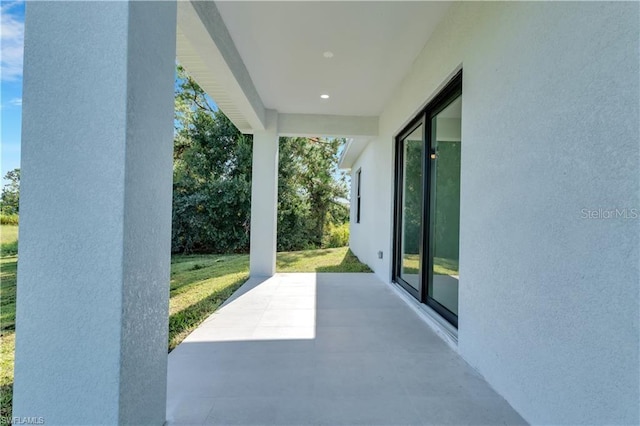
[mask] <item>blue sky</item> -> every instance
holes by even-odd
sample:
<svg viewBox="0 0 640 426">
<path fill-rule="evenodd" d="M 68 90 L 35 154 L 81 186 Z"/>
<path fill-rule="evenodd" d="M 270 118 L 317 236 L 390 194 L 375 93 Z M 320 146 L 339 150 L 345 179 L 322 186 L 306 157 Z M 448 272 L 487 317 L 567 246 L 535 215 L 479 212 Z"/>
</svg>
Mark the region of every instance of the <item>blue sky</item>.
<svg viewBox="0 0 640 426">
<path fill-rule="evenodd" d="M 24 22 L 24 1 L 0 1 L 1 62 L 0 74 L 1 82 L 0 96 L 1 156 L 0 167 L 2 176 L 12 169 L 20 167 L 21 114 L 22 104 L 22 69 Z"/>
</svg>

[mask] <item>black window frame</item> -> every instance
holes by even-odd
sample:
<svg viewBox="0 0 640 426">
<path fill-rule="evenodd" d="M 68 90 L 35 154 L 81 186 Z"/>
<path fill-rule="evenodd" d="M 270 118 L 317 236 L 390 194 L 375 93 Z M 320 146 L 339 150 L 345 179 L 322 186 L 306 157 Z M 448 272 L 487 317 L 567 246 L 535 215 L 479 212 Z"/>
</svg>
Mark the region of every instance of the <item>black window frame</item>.
<svg viewBox="0 0 640 426">
<path fill-rule="evenodd" d="M 433 242 L 431 237 L 434 233 L 435 202 L 431 198 L 435 169 L 432 165 L 431 156 L 433 152 L 431 140 L 432 136 L 432 119 L 455 99 L 462 95 L 462 70 L 460 70 L 430 102 L 414 116 L 411 120 L 394 138 L 394 203 L 393 218 L 394 222 L 393 237 L 392 279 L 420 302 L 429 306 L 456 328 L 458 327 L 458 316 L 432 298 L 428 296 L 429 281 L 432 280 L 433 256 Z M 422 155 L 423 169 L 423 181 L 422 218 L 420 236 L 420 261 L 419 276 L 420 288 L 418 292 L 401 278 L 401 243 L 401 225 L 403 161 L 402 147 L 404 138 L 421 124 L 423 125 L 423 151 Z"/>
<path fill-rule="evenodd" d="M 423 115 L 418 114 L 396 137 L 395 146 L 395 179 L 394 186 L 395 190 L 394 205 L 394 229 L 393 262 L 393 280 L 404 288 L 409 293 L 418 300 L 422 300 L 423 285 L 418 291 L 401 277 L 402 267 L 402 241 L 400 237 L 402 230 L 401 212 L 403 207 L 403 182 L 404 140 L 422 125 L 423 130 L 422 151 L 423 172 L 425 167 L 424 161 L 426 124 L 425 124 Z M 421 224 L 421 234 L 419 237 L 419 282 L 423 283 L 423 272 L 424 238 Z M 424 199 L 425 195 L 424 178 L 423 174 L 422 200 L 423 206 L 421 215 L 424 217 Z"/>
<path fill-rule="evenodd" d="M 356 223 L 360 224 L 361 220 L 361 176 L 362 168 L 359 168 L 356 172 Z"/>
</svg>

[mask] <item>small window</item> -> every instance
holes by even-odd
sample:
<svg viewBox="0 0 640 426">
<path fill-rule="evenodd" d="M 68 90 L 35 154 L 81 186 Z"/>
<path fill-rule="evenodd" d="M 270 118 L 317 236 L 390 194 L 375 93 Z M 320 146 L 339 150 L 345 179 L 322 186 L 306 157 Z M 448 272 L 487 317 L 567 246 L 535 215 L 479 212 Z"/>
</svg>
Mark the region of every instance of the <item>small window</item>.
<svg viewBox="0 0 640 426">
<path fill-rule="evenodd" d="M 356 173 L 357 198 L 356 201 L 356 223 L 360 223 L 361 215 L 361 169 L 359 169 Z"/>
</svg>

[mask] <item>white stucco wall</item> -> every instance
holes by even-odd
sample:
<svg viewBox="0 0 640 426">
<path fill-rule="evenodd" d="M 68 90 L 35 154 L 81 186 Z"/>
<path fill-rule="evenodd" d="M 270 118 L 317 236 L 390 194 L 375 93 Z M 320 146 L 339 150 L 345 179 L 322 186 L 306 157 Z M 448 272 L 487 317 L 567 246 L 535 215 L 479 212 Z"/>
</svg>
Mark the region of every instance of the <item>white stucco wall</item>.
<svg viewBox="0 0 640 426">
<path fill-rule="evenodd" d="M 380 263 L 377 258 L 377 251 L 373 245 L 371 239 L 373 236 L 371 231 L 374 226 L 374 219 L 377 215 L 373 210 L 377 204 L 377 192 L 374 185 L 373 178 L 375 174 L 375 170 L 371 167 L 373 150 L 366 150 L 353 165 L 351 172 L 351 205 L 350 216 L 351 220 L 350 227 L 350 246 L 352 250 L 358 257 L 360 261 L 366 264 L 373 269 L 380 265 Z M 357 171 L 361 169 L 361 208 L 360 223 L 356 223 L 357 183 Z"/>
<path fill-rule="evenodd" d="M 351 170 L 363 169 L 363 219 L 360 225 L 352 224 L 351 247 L 382 279 L 390 280 L 392 229 L 393 136 L 427 103 L 457 70 L 463 67 L 459 351 L 529 422 L 551 424 L 639 424 L 639 313 L 640 219 L 583 219 L 583 209 L 640 209 L 639 48 L 638 26 L 640 11 L 639 3 L 463 3 L 452 6 L 380 117 L 379 137 L 370 143 Z M 380 249 L 386 253 L 382 262 L 374 256 Z"/>
<path fill-rule="evenodd" d="M 353 163 L 350 173 L 351 179 L 350 239 L 350 247 L 359 260 L 369 265 L 382 280 L 387 281 L 391 280 L 391 261 L 392 257 L 391 244 L 392 220 L 393 178 L 392 174 L 393 162 L 393 145 L 390 138 L 374 138 Z M 357 170 L 362 170 L 361 179 L 361 223 L 356 223 Z M 382 259 L 378 258 L 378 251 L 384 252 Z"/>
<path fill-rule="evenodd" d="M 40 418 L 48 425 L 164 424 L 166 401 L 170 260 L 176 3 L 166 2 L 31 2 L 26 7 L 20 215 L 20 255 L 17 284 L 15 379 L 13 390 L 13 419 Z"/>
</svg>

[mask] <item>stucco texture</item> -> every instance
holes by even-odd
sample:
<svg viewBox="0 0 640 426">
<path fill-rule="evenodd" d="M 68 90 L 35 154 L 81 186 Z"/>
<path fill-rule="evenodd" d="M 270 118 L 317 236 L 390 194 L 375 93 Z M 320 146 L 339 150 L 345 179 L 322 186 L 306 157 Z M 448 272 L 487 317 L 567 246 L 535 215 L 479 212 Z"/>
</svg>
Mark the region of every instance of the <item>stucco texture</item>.
<svg viewBox="0 0 640 426">
<path fill-rule="evenodd" d="M 167 2 L 30 2 L 26 8 L 20 225 L 20 258 L 18 270 L 14 417 L 40 417 L 50 425 L 91 424 L 163 424 L 165 419 L 171 212 L 173 87 L 174 81 L 176 4 Z"/>
<path fill-rule="evenodd" d="M 527 421 L 537 424 L 639 424 L 639 312 L 640 218 L 585 219 L 585 210 L 627 209 L 627 216 L 640 209 L 639 71 L 639 3 L 579 3 L 457 3 L 449 10 L 380 117 L 380 136 L 370 143 L 352 169 L 363 169 L 363 224 L 352 235 L 351 245 L 355 253 L 369 263 L 380 277 L 390 280 L 391 256 L 379 261 L 373 254 L 379 250 L 389 253 L 392 241 L 393 138 L 461 67 L 463 71 L 462 120 L 459 317 L 458 351 Z"/>
</svg>

